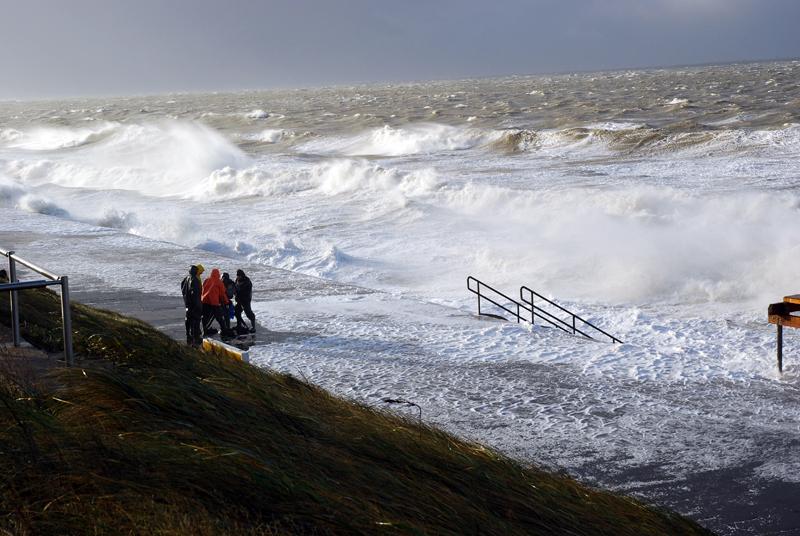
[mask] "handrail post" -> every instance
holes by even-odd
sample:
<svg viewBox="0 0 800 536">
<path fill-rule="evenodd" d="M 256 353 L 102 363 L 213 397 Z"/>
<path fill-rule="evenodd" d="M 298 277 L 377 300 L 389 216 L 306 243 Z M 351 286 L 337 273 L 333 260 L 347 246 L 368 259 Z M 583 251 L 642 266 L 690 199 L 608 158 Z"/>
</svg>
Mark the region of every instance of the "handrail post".
<svg viewBox="0 0 800 536">
<path fill-rule="evenodd" d="M 576 317 L 573 313 L 572 318 L 572 322 L 573 336 L 576 332 Z"/>
<path fill-rule="evenodd" d="M 12 338 L 14 347 L 20 347 L 20 341 L 19 308 L 18 292 L 13 289 L 10 294 L 10 300 L 12 331 Z M 16 271 L 16 263 L 13 257 L 14 253 L 15 252 L 11 251 L 8 253 L 9 265 L 9 282 L 14 283 L 18 282 Z"/>
<path fill-rule="evenodd" d="M 478 316 L 482 315 L 481 314 L 481 286 L 481 282 L 477 280 L 477 306 Z"/>
<path fill-rule="evenodd" d="M 520 313 L 520 305 L 517 301 L 516 305 L 517 305 L 516 309 L 517 309 L 516 315 L 517 319 L 517 323 L 520 323 L 521 318 Z"/>
<path fill-rule="evenodd" d="M 535 317 L 535 313 L 534 298 L 532 293 L 530 293 L 531 316 L 531 325 L 533 326 L 535 322 L 534 323 Z"/>
<path fill-rule="evenodd" d="M 73 365 L 73 351 L 72 338 L 71 315 L 70 299 L 69 294 L 68 276 L 60 276 L 61 288 L 61 303 L 62 313 L 63 335 L 64 353 L 66 366 L 69 367 Z"/>
</svg>

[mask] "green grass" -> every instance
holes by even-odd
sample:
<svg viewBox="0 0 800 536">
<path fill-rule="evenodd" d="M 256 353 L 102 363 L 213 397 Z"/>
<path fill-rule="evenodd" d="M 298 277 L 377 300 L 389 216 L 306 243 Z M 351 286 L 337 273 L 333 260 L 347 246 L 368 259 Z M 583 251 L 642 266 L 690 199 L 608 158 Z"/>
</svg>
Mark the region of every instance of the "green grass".
<svg viewBox="0 0 800 536">
<path fill-rule="evenodd" d="M 78 367 L 55 369 L 46 380 L 34 385 L 7 375 L 0 380 L 0 529 L 19 534 L 114 534 L 125 533 L 160 534 L 605 534 L 609 535 L 708 534 L 707 530 L 675 514 L 648 507 L 632 499 L 592 489 L 571 479 L 516 462 L 488 448 L 461 440 L 440 430 L 339 398 L 304 381 L 184 347 L 140 321 L 74 304 L 73 319 Z M 49 291 L 25 291 L 21 296 L 24 337 L 39 347 L 61 351 L 60 316 L 57 297 Z M 7 298 L 0 300 L 0 321 L 8 322 Z"/>
</svg>

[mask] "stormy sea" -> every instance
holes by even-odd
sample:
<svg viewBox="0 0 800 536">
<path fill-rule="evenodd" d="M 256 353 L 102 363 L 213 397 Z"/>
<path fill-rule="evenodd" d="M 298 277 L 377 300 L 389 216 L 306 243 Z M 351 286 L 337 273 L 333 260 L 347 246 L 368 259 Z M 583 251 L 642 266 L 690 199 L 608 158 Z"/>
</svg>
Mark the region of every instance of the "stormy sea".
<svg viewBox="0 0 800 536">
<path fill-rule="evenodd" d="M 508 453 L 685 513 L 721 534 L 800 534 L 800 335 L 786 329 L 784 372 L 776 370 L 775 328 L 766 322 L 766 306 L 800 290 L 800 62 L 779 62 L 323 88 L 0 103 L 0 228 L 42 236 L 115 229 L 114 237 L 129 237 L 137 255 L 109 256 L 102 267 L 82 263 L 80 251 L 60 251 L 54 239 L 51 262 L 96 276 L 115 287 L 177 295 L 179 282 L 163 278 L 163 254 L 155 263 L 149 252 L 163 242 L 230 259 L 231 265 L 265 265 L 380 292 L 306 299 L 301 295 L 253 304 L 266 329 L 291 329 L 316 334 L 253 347 L 254 363 L 301 375 L 339 394 L 372 404 L 393 395 L 419 403 L 425 420 Z M 465 288 L 470 274 L 515 298 L 525 284 L 625 342 L 588 341 L 544 326 L 476 319 L 476 297 Z"/>
</svg>

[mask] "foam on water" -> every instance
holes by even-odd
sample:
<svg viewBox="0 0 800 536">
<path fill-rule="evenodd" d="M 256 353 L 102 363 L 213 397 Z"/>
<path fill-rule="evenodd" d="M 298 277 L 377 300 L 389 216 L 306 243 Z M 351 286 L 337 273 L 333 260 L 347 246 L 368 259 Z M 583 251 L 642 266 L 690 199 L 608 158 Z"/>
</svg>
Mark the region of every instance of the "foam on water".
<svg viewBox="0 0 800 536">
<path fill-rule="evenodd" d="M 527 186 L 510 188 L 489 175 L 467 179 L 437 171 L 428 160 L 406 166 L 401 163 L 382 164 L 363 159 L 334 158 L 311 164 L 292 160 L 254 160 L 214 130 L 199 124 L 173 121 L 126 126 L 88 147 L 79 148 L 69 157 L 52 154 L 6 161 L 6 198 L 25 210 L 73 217 L 151 234 L 174 195 L 211 204 L 198 219 L 210 222 L 187 237 L 178 235 L 185 226 L 164 220 L 164 231 L 149 236 L 192 244 L 205 231 L 220 243 L 231 242 L 227 232 L 214 230 L 220 218 L 215 203 L 260 198 L 267 202 L 252 214 L 253 224 L 265 213 L 291 206 L 309 221 L 325 219 L 334 206 L 361 212 L 357 219 L 339 227 L 338 235 L 303 240 L 310 246 L 302 255 L 273 255 L 274 238 L 242 237 L 256 249 L 251 254 L 284 267 L 348 281 L 366 276 L 362 267 L 352 274 L 346 264 L 332 270 L 328 251 L 334 249 L 354 257 L 369 258 L 380 251 L 383 272 L 366 274 L 375 285 L 392 287 L 405 278 L 387 267 L 403 265 L 421 278 L 410 290 L 450 299 L 462 291 L 452 279 L 463 272 L 492 274 L 495 283 L 512 286 L 526 281 L 562 297 L 611 303 L 640 302 L 652 299 L 683 303 L 709 302 L 748 303 L 764 299 L 793 283 L 792 264 L 798 260 L 798 249 L 783 229 L 795 222 L 800 201 L 792 191 L 777 194 L 744 190 L 713 194 L 658 185 L 610 185 L 599 188 L 588 183 L 556 188 L 534 181 Z M 117 205 L 80 202 L 80 195 L 58 200 L 52 187 L 130 190 L 148 198 L 167 198 L 155 208 L 130 209 L 122 193 Z M 379 246 L 361 246 L 357 234 L 365 224 L 380 241 Z M 796 127 L 779 131 L 793 149 Z M 403 258 L 409 246 L 422 254 L 422 260 Z M 641 129 L 627 125 L 605 128 L 615 132 Z M 400 234 L 391 228 L 402 221 Z M 293 234 L 285 224 L 282 233 Z M 458 237 L 456 244 L 444 238 Z"/>
<path fill-rule="evenodd" d="M 269 113 L 262 109 L 257 109 L 252 111 L 247 114 L 247 117 L 251 119 L 265 119 L 271 116 L 270 115 Z"/>
<path fill-rule="evenodd" d="M 276 143 L 285 139 L 295 137 L 295 133 L 294 132 L 281 129 L 266 129 L 258 133 L 246 136 L 247 139 L 263 143 Z"/>
</svg>

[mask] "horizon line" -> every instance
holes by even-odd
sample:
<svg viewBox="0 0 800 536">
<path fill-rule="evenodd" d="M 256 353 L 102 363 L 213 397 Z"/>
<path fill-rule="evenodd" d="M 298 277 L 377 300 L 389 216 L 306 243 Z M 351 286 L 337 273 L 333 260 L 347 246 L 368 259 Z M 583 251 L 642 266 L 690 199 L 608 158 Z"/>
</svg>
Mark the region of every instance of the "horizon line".
<svg viewBox="0 0 800 536">
<path fill-rule="evenodd" d="M 800 61 L 800 56 L 788 57 L 732 60 L 691 63 L 612 67 L 607 68 L 533 72 L 525 73 L 502 73 L 487 75 L 446 78 L 399 80 L 388 79 L 376 80 L 365 80 L 327 84 L 314 84 L 290 86 L 252 87 L 209 89 L 176 89 L 148 92 L 94 94 L 90 93 L 58 96 L 25 98 L 11 97 L 0 97 L 0 105 L 4 104 L 105 99 L 136 98 L 145 98 L 170 95 L 207 95 L 231 93 L 253 93 L 277 91 L 296 91 L 368 87 L 382 85 L 412 85 L 424 83 L 436 83 L 459 82 L 471 80 L 486 80 L 519 77 L 561 76 L 575 74 L 609 73 L 627 71 L 663 70 L 744 64 L 775 63 Z"/>
</svg>

